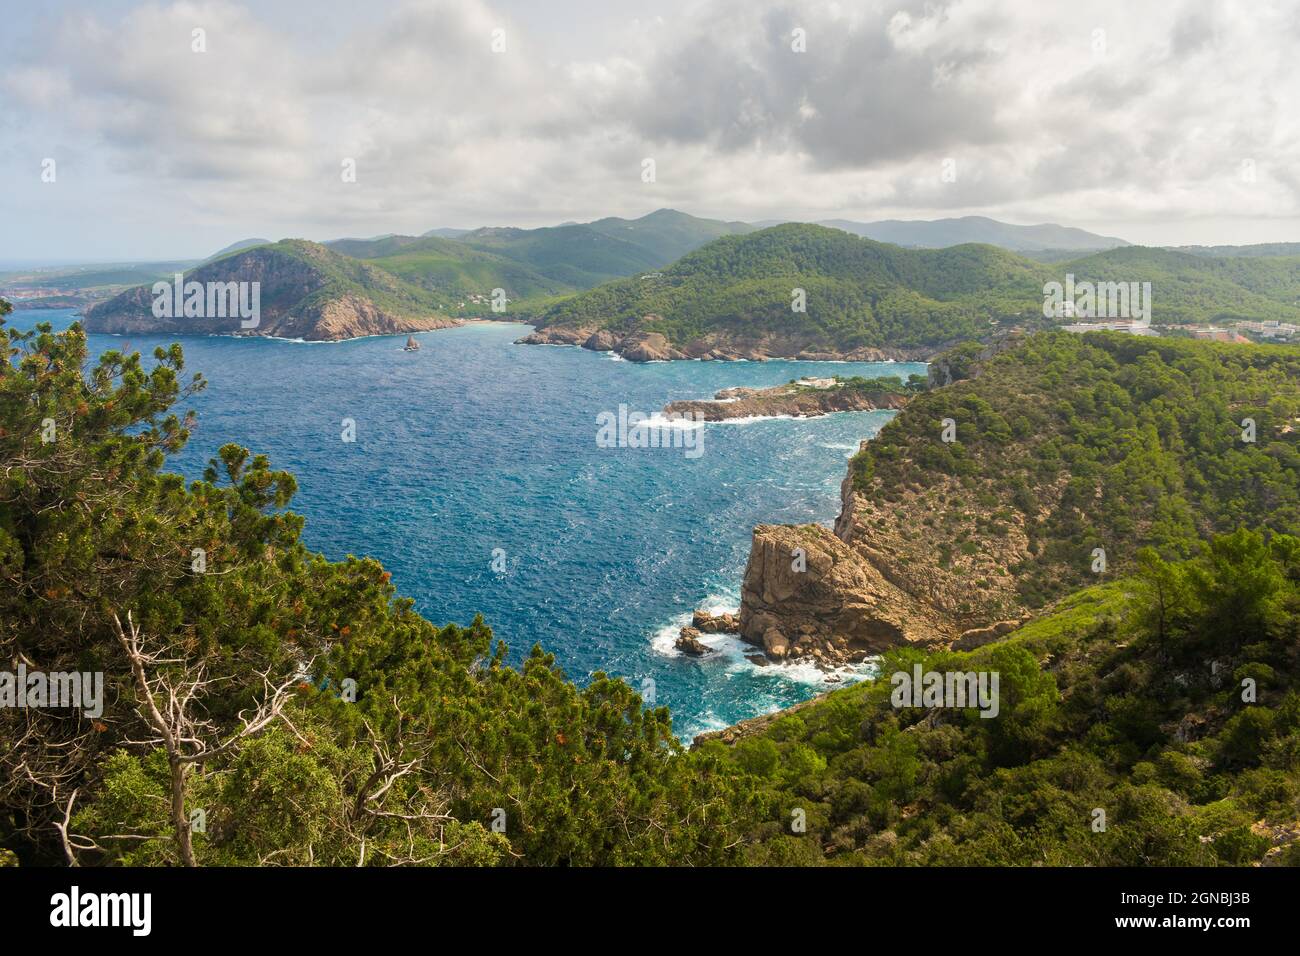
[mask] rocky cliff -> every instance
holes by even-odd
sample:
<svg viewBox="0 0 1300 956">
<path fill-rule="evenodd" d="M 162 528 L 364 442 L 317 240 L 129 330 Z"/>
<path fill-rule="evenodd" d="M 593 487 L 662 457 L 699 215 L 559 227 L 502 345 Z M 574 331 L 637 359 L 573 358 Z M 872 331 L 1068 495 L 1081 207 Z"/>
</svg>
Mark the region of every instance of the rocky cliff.
<svg viewBox="0 0 1300 956">
<path fill-rule="evenodd" d="M 436 312 L 427 294 L 379 268 L 349 258 L 315 243 L 288 240 L 224 256 L 185 274 L 179 295 L 161 287 L 139 286 L 84 310 L 83 317 L 87 331 L 119 334 L 160 332 L 186 334 L 235 334 L 331 341 L 371 335 L 407 333 L 456 326 L 458 321 Z M 192 309 L 183 306 L 193 288 L 202 290 Z M 154 309 L 161 296 L 169 299 L 161 309 Z"/>
<path fill-rule="evenodd" d="M 1029 615 L 1011 569 L 1033 557 L 1028 516 L 997 506 L 1008 497 L 1005 487 L 994 494 L 995 476 L 981 482 L 936 470 L 926 471 L 924 485 L 891 487 L 886 495 L 858 480 L 855 463 L 841 485 L 840 511 L 832 531 L 817 525 L 756 527 L 742 587 L 741 636 L 774 658 L 805 657 L 829 664 L 855 661 L 898 645 L 977 647 L 1009 632 Z M 932 390 L 977 377 L 983 365 L 1024 340 L 1013 334 L 993 343 L 964 345 L 939 356 L 930 368 L 929 385 Z M 935 430 L 939 422 L 896 420 L 886 428 Z M 1055 480 L 1040 489 L 1043 503 L 1059 500 L 1064 482 Z M 983 496 L 983 505 L 967 504 Z M 942 510 L 942 525 L 934 516 Z"/>
</svg>

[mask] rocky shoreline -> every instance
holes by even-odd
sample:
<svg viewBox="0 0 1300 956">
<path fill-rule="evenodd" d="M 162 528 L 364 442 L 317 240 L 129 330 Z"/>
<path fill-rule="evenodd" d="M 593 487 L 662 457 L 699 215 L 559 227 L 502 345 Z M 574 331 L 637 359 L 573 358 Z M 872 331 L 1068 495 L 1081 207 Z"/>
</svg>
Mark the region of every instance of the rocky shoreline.
<svg viewBox="0 0 1300 956">
<path fill-rule="evenodd" d="M 538 329 L 518 340 L 517 344 L 544 345 L 570 345 L 600 352 L 612 352 L 627 360 L 637 362 L 687 360 L 724 361 L 787 359 L 806 361 L 851 361 L 856 362 L 925 361 L 942 348 L 886 348 L 866 347 L 844 352 L 823 349 L 805 341 L 773 335 L 732 335 L 725 333 L 712 333 L 682 345 L 674 345 L 663 333 L 641 330 L 625 333 L 591 327 L 550 326 Z"/>
<path fill-rule="evenodd" d="M 864 387 L 835 378 L 805 378 L 794 382 L 765 389 L 740 387 L 721 390 L 710 400 L 681 400 L 668 403 L 662 410 L 665 415 L 684 415 L 706 421 L 723 421 L 743 418 L 781 416 L 805 418 L 845 411 L 898 410 L 906 404 L 909 396 L 901 391 Z"/>
<path fill-rule="evenodd" d="M 109 334 L 224 334 L 242 337 L 270 337 L 310 341 L 333 342 L 378 335 L 408 334 L 454 327 L 463 324 L 462 320 L 440 316 L 410 316 L 391 313 L 358 296 L 346 295 L 319 303 L 298 312 L 280 312 L 264 309 L 255 328 L 243 328 L 239 316 L 215 318 L 157 318 L 153 316 L 143 293 L 135 300 L 129 300 L 134 309 L 120 304 L 110 311 L 101 304 L 83 309 L 82 316 L 86 331 Z"/>
</svg>

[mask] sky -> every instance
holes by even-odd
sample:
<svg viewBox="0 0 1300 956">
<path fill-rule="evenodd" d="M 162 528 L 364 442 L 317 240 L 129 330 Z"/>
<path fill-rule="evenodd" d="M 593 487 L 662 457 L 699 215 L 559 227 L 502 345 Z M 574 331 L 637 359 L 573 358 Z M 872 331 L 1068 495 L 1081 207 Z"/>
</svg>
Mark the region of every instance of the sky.
<svg viewBox="0 0 1300 956">
<path fill-rule="evenodd" d="M 112 0 L 0 0 L 0 260 L 201 258 L 236 240 L 418 234 L 436 227 L 537 226 L 673 208 L 705 217 L 748 220 L 918 219 L 981 214 L 1016 223 L 1056 222 L 1151 245 L 1300 241 L 1299 3 L 1294 0 L 919 0 L 816 2 L 793 0 L 587 0 L 261 0 L 249 3 Z"/>
</svg>

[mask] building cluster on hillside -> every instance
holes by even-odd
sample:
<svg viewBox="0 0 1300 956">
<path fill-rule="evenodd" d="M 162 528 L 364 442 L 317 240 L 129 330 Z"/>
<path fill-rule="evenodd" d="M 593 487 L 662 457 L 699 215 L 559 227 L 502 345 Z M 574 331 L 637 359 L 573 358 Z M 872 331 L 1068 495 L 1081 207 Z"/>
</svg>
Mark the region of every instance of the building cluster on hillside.
<svg viewBox="0 0 1300 956">
<path fill-rule="evenodd" d="M 1159 334 L 1146 320 L 1134 319 L 1117 319 L 1105 321 L 1078 323 L 1063 326 L 1064 330 L 1069 332 L 1080 333 L 1099 331 L 1114 331 L 1127 332 L 1135 335 L 1154 336 Z"/>
<path fill-rule="evenodd" d="M 1270 320 L 1266 321 L 1243 321 L 1236 324 L 1237 331 L 1272 339 L 1289 340 L 1295 338 L 1300 332 L 1300 326 L 1290 323 L 1284 323 L 1277 320 Z"/>
<path fill-rule="evenodd" d="M 1180 327 L 1175 326 L 1170 328 L 1178 328 L 1195 339 L 1221 342 L 1238 343 L 1249 343 L 1251 339 L 1247 338 L 1234 328 L 1222 327 L 1207 325 L 1189 325 Z"/>
<path fill-rule="evenodd" d="M 5 287 L 0 289 L 0 296 L 12 302 L 16 303 L 22 300 L 55 297 L 77 296 L 82 294 L 80 290 L 53 288 Z"/>
</svg>

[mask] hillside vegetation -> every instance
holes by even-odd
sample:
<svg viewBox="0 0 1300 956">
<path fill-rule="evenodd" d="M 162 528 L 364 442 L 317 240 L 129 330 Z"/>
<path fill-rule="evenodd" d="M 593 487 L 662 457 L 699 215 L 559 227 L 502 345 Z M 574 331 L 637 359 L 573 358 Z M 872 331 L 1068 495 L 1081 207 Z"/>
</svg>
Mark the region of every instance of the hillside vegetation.
<svg viewBox="0 0 1300 956">
<path fill-rule="evenodd" d="M 774 337 L 797 346 L 794 351 L 848 353 L 867 347 L 936 349 L 959 340 L 987 339 L 1003 327 L 1041 328 L 1053 323 L 1043 318 L 1044 285 L 1073 273 L 1077 282 L 1151 282 L 1153 322 L 1188 323 L 1244 318 L 1300 320 L 1300 258 L 1215 258 L 1165 250 L 1125 247 L 1048 264 L 988 245 L 964 245 L 941 249 L 905 249 L 816 225 L 787 224 L 748 234 L 721 238 L 679 260 L 657 277 L 618 280 L 557 303 L 539 316 L 540 328 L 608 329 L 621 335 L 643 329 L 664 334 L 671 343 L 690 352 L 690 344 L 713 334 L 742 342 Z M 805 311 L 795 307 L 797 289 L 805 292 Z"/>
<path fill-rule="evenodd" d="M 744 224 L 702 219 L 671 210 L 661 210 L 636 219 L 607 218 L 590 223 L 528 229 L 495 227 L 455 231 L 455 236 L 393 236 L 375 240 L 339 240 L 329 244 L 337 251 L 369 261 L 436 295 L 442 309 L 452 315 L 485 315 L 493 289 L 505 290 L 507 316 L 528 317 L 560 298 L 610 280 L 658 269 L 716 237 L 750 229 Z"/>
<path fill-rule="evenodd" d="M 153 365 L 112 350 L 88 367 L 84 332 L 46 327 L 6 333 L 0 371 L 0 658 L 33 671 L 103 672 L 103 710 L 0 707 L 0 863 L 100 865 L 332 865 L 1101 864 L 1134 865 L 1296 862 L 1300 812 L 1300 540 L 1274 531 L 1236 530 L 1199 544 L 1178 536 L 1178 562 L 1147 548 L 1133 555 L 1132 574 L 1076 593 L 1001 642 L 964 654 L 897 649 L 881 663 L 884 677 L 837 693 L 683 751 L 665 708 L 647 708 L 627 685 L 597 672 L 578 688 L 539 647 L 513 668 L 483 620 L 438 627 L 418 615 L 374 560 L 328 561 L 301 545 L 302 518 L 287 510 L 297 483 L 263 456 L 226 444 L 200 480 L 189 483 L 163 469 L 194 425 L 175 408 L 204 383 L 186 375 L 180 346 L 155 350 Z M 1263 350 L 1238 349 L 1241 359 L 1196 343 L 1160 343 L 1174 351 L 1143 359 L 1153 403 L 1187 401 L 1178 376 L 1190 376 L 1209 404 L 1188 413 L 1214 442 L 1213 404 L 1236 382 L 1277 385 Z M 1088 358 L 1101 370 L 1129 343 L 1044 337 L 989 361 L 949 361 L 948 371 L 975 377 L 913 399 L 911 410 L 948 392 L 972 413 L 971 392 L 1019 354 L 1032 381 Z M 999 714 L 892 706 L 889 674 L 917 665 L 999 672 Z M 1291 484 L 1261 485 L 1280 510 L 1263 523 L 1290 524 Z M 1197 360 L 1208 354 L 1232 370 L 1217 378 Z M 1255 513 L 1235 503 L 1220 516 L 1225 525 Z M 1012 431 L 1024 428 L 1014 403 L 1000 412 Z M 1254 458 L 1234 466 L 1268 478 L 1270 471 Z M 1068 403 L 1087 394 L 1077 383 L 1058 389 Z M 1122 429 L 1120 404 L 1098 413 Z"/>
<path fill-rule="evenodd" d="M 214 314 L 154 316 L 152 285 L 131 289 L 83 311 L 87 330 L 94 332 L 123 333 L 136 332 L 228 333 L 237 332 L 314 340 L 433 329 L 453 324 L 432 294 L 373 264 L 347 256 L 316 243 L 293 239 L 236 251 L 185 273 L 184 282 L 258 284 L 260 313 L 256 327 L 244 328 L 239 315 L 218 316 Z"/>
<path fill-rule="evenodd" d="M 1289 532 L 1300 527 L 1300 348 L 1227 345 L 1106 333 L 1041 333 L 981 361 L 969 345 L 937 360 L 936 368 L 960 380 L 919 396 L 850 462 L 859 536 L 902 534 L 909 521 L 923 529 L 926 554 L 907 552 L 941 574 L 983 580 L 981 602 L 996 602 L 1005 585 L 1005 606 L 986 608 L 988 616 L 1008 616 L 1096 580 L 1094 549 L 1103 549 L 1108 572 L 1132 566 L 1137 548 L 1152 544 L 1168 557 L 1187 557 L 1201 539 L 1245 525 Z M 952 442 L 942 441 L 944 420 L 953 422 Z"/>
<path fill-rule="evenodd" d="M 893 650 L 880 663 L 880 678 L 840 691 L 742 733 L 732 747 L 715 738 L 696 748 L 759 780 L 763 817 L 746 852 L 747 862 L 770 865 L 1131 866 L 1300 865 L 1300 538 L 1241 531 L 1212 540 L 1195 559 L 1169 565 L 1147 551 L 1137 576 L 1089 588 L 998 643 L 969 653 Z M 990 720 L 976 710 L 894 706 L 892 675 L 919 666 L 926 672 L 998 672 L 999 712 Z"/>
</svg>

